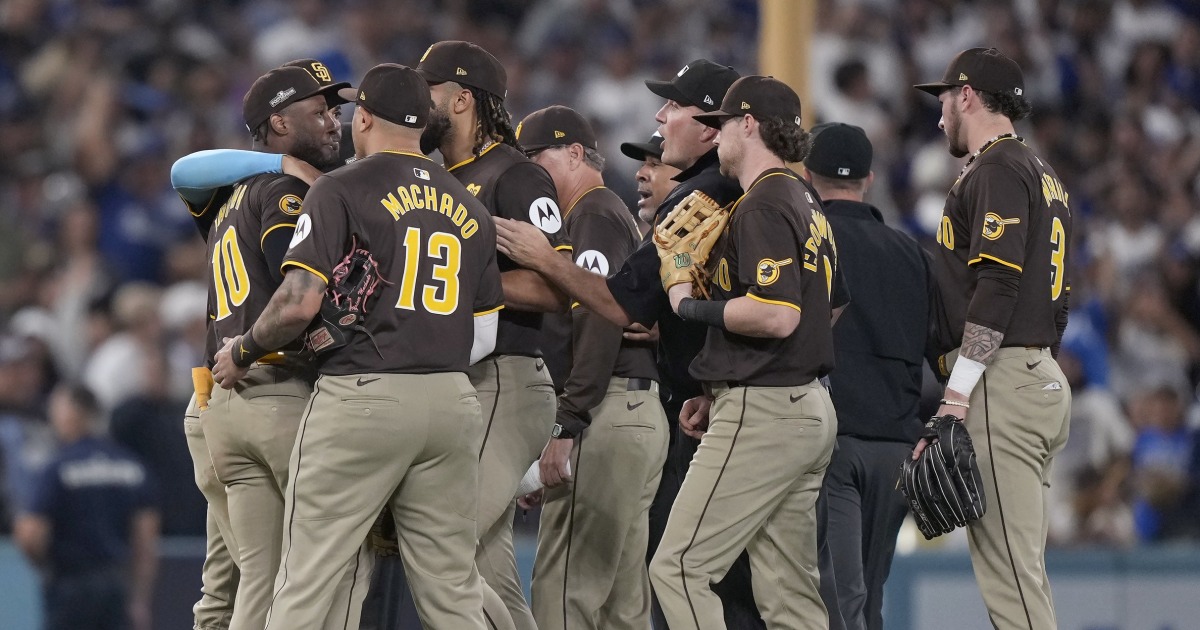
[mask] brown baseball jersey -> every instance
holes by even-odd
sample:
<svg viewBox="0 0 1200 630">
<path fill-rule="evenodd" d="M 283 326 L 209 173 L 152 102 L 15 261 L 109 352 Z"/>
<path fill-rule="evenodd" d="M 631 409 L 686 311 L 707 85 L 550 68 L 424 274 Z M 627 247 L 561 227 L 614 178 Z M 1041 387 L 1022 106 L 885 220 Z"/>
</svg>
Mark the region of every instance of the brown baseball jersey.
<svg viewBox="0 0 1200 630">
<path fill-rule="evenodd" d="M 548 173 L 510 145 L 496 143 L 483 150 L 479 155 L 451 166 L 447 170 L 475 196 L 492 215 L 531 223 L 545 232 L 551 244 L 558 250 L 569 250 L 561 212 L 558 206 L 556 189 Z M 514 309 L 507 309 L 501 312 L 494 354 L 541 356 L 540 333 L 543 317 L 541 313 L 518 311 Z M 498 263 L 501 272 L 519 269 L 518 265 L 506 256 L 499 254 Z"/>
<path fill-rule="evenodd" d="M 1007 266 L 1021 274 L 1018 296 L 1009 322 L 977 322 L 1005 330 L 1003 346 L 1051 347 L 1058 339 L 1056 318 L 1064 307 L 1069 285 L 1066 270 L 1067 245 L 1071 231 L 1071 216 L 1067 205 L 1068 195 L 1054 171 L 1017 137 L 1003 137 L 984 148 L 967 166 L 948 194 L 937 236 L 935 271 L 950 331 L 939 333 L 943 353 L 957 347 L 963 335 L 969 305 L 975 293 L 977 265 L 984 262 Z"/>
<path fill-rule="evenodd" d="M 831 323 L 831 300 L 837 274 L 836 249 L 832 233 L 813 192 L 789 169 L 771 169 L 762 173 L 733 207 L 728 229 L 714 247 L 714 255 L 719 257 L 709 286 L 714 300 L 728 300 L 743 296 L 757 301 L 789 307 L 802 313 L 798 326 L 786 339 L 748 337 L 711 326 L 704 347 L 691 365 L 691 374 L 701 382 L 727 381 L 742 386 L 781 387 L 803 385 L 830 372 L 834 363 Z"/>
<path fill-rule="evenodd" d="M 372 252 L 383 280 L 370 301 L 364 325 L 370 334 L 356 333 L 349 344 L 325 357 L 319 369 L 322 374 L 341 375 L 372 373 L 424 373 L 466 371 L 474 335 L 473 317 L 502 309 L 503 297 L 497 265 L 494 227 L 485 208 L 442 168 L 420 154 L 385 151 L 359 160 L 319 178 L 310 191 L 283 266 L 303 268 L 329 282 L 335 268 L 355 246 Z"/>
<path fill-rule="evenodd" d="M 227 198 L 212 217 L 207 239 L 207 257 L 209 268 L 208 296 L 210 332 L 206 350 L 206 360 L 210 368 L 221 339 L 246 333 L 261 314 L 281 282 L 279 267 L 282 258 L 282 244 L 275 250 L 267 246 L 268 236 L 280 229 L 280 235 L 289 236 L 302 212 L 302 201 L 308 190 L 307 184 L 293 176 L 268 173 L 251 177 L 236 184 Z"/>
<path fill-rule="evenodd" d="M 605 396 L 611 377 L 658 379 L 657 368 L 651 344 L 624 340 L 622 330 L 577 302 L 572 304 L 570 314 L 548 314 L 545 321 L 547 345 L 563 354 L 546 355 L 547 365 L 553 368 L 556 363 L 567 367 L 557 412 L 557 422 L 577 435 L 590 424 L 590 411 L 598 406 Z M 640 237 L 632 217 L 619 197 L 606 187 L 599 186 L 583 193 L 564 213 L 566 234 L 573 246 L 573 259 L 578 266 L 606 277 L 617 268 L 638 245 Z"/>
</svg>

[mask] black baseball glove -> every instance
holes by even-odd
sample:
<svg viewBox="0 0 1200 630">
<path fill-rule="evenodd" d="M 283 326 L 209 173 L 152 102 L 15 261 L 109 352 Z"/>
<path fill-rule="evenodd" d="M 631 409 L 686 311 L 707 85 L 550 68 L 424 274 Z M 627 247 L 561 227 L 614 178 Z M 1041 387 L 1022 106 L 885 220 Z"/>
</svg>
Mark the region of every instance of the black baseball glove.
<svg viewBox="0 0 1200 630">
<path fill-rule="evenodd" d="M 929 443 L 917 459 L 906 458 L 902 465 L 899 486 L 907 500 L 919 528 L 926 539 L 932 539 L 982 517 L 986 507 L 982 481 L 971 439 L 964 424 L 952 415 L 933 417 L 925 426 L 924 438 Z"/>
<path fill-rule="evenodd" d="M 366 334 L 374 344 L 374 339 L 363 325 L 367 312 L 369 301 L 381 284 L 390 285 L 380 274 L 378 264 L 368 250 L 358 247 L 357 238 L 352 236 L 351 250 L 333 270 L 332 277 L 319 313 L 304 335 L 306 349 L 317 355 L 325 354 L 348 344 L 353 334 L 359 332 Z M 375 350 L 383 357 L 376 344 Z"/>
</svg>

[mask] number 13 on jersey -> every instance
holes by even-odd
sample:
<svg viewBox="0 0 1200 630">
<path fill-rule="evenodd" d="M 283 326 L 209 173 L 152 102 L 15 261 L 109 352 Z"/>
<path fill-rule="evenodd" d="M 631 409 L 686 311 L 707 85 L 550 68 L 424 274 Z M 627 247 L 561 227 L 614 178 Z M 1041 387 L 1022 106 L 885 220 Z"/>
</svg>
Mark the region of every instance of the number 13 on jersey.
<svg viewBox="0 0 1200 630">
<path fill-rule="evenodd" d="M 458 276 L 460 268 L 461 244 L 458 238 L 451 234 L 438 231 L 430 234 L 428 240 L 423 242 L 420 227 L 408 227 L 404 238 L 405 266 L 396 308 L 406 310 L 416 310 L 417 277 L 422 255 L 436 261 L 432 268 L 432 283 L 421 283 L 421 304 L 427 312 L 438 315 L 450 315 L 457 310 L 460 290 Z"/>
</svg>

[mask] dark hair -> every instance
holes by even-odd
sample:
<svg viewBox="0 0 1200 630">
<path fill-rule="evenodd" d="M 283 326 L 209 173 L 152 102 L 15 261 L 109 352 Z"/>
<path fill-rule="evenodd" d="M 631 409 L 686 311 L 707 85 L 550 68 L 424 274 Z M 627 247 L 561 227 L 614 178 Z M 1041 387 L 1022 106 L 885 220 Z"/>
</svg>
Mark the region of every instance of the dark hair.
<svg viewBox="0 0 1200 630">
<path fill-rule="evenodd" d="M 505 107 L 503 100 L 499 97 L 483 90 L 469 86 L 463 86 L 470 91 L 476 104 L 477 127 L 476 136 L 476 147 L 480 147 L 489 141 L 507 144 L 523 152 L 518 142 L 510 113 Z"/>
<path fill-rule="evenodd" d="M 985 108 L 992 113 L 1000 113 L 1014 123 L 1028 116 L 1032 111 L 1032 104 L 1022 95 L 1006 93 L 996 93 L 977 91 Z"/>
<path fill-rule="evenodd" d="M 265 144 L 269 133 L 270 117 L 268 119 L 255 128 L 251 130 L 251 135 L 254 142 L 260 144 Z"/>
<path fill-rule="evenodd" d="M 796 163 L 801 161 L 807 156 L 810 146 L 810 134 L 793 121 L 777 117 L 767 117 L 759 120 L 759 133 L 767 149 L 786 162 Z"/>
</svg>

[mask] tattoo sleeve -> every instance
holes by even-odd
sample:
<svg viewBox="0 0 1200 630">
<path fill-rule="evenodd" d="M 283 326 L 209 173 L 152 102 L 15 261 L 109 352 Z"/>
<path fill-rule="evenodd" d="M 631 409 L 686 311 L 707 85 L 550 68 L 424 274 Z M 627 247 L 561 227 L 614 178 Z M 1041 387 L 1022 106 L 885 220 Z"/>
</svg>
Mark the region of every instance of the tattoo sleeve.
<svg viewBox="0 0 1200 630">
<path fill-rule="evenodd" d="M 978 362 L 985 365 L 989 365 L 1004 339 L 1004 333 L 1000 332 L 979 324 L 967 322 L 965 326 L 960 352 L 961 356 Z"/>
<path fill-rule="evenodd" d="M 280 348 L 300 335 L 319 310 L 326 286 L 325 282 L 319 277 L 312 273 L 302 269 L 292 269 L 285 275 L 282 283 L 273 295 L 268 305 L 252 328 L 253 339 L 262 347 L 273 350 Z"/>
</svg>

